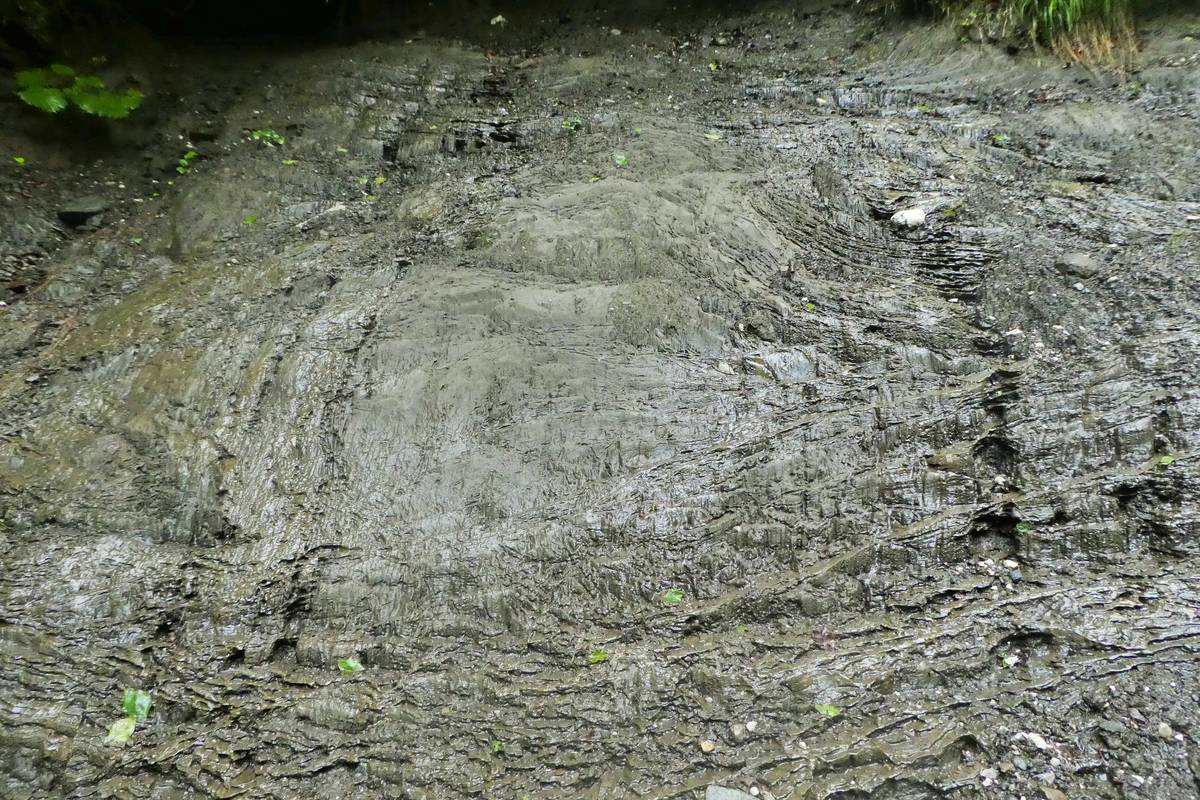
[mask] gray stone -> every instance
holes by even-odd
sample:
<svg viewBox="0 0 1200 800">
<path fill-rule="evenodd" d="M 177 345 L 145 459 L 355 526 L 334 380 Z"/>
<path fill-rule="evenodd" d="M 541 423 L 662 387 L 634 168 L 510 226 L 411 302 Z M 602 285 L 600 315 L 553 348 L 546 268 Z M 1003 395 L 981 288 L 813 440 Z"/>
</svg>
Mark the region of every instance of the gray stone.
<svg viewBox="0 0 1200 800">
<path fill-rule="evenodd" d="M 1095 258 L 1083 253 L 1070 253 L 1060 256 L 1055 262 L 1055 267 L 1060 273 L 1083 278 L 1093 277 L 1100 272 L 1102 266 Z"/>
<path fill-rule="evenodd" d="M 705 800 L 757 800 L 753 796 L 748 793 L 735 789 L 714 785 L 707 788 L 705 796 Z"/>
<path fill-rule="evenodd" d="M 918 207 L 899 210 L 891 216 L 891 223 L 897 227 L 910 228 L 918 228 L 925 224 L 927 216 L 926 211 Z"/>
<path fill-rule="evenodd" d="M 1106 719 L 1101 721 L 1098 725 L 1101 730 L 1113 734 L 1118 734 L 1126 732 L 1126 726 L 1122 723 L 1115 720 Z"/>
<path fill-rule="evenodd" d="M 59 218 L 65 223 L 72 226 L 83 225 L 109 209 L 110 205 L 108 201 L 98 196 L 89 195 L 77 198 L 63 205 L 57 212 Z"/>
</svg>

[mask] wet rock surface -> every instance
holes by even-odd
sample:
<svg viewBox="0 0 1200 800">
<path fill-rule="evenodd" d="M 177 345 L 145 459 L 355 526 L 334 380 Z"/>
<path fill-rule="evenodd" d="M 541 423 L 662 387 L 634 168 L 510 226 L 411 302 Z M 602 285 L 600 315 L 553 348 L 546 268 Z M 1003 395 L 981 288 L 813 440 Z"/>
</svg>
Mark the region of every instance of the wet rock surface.
<svg viewBox="0 0 1200 800">
<path fill-rule="evenodd" d="M 1 675 L 0 788 L 9 797 L 706 797 L 719 785 L 777 798 L 1184 797 L 1196 795 L 1198 596 L 1199 203 L 1162 195 L 1160 178 L 1200 186 L 1197 71 L 1172 28 L 1148 30 L 1140 92 L 1049 63 L 958 42 L 952 30 L 892 27 L 838 10 L 761 13 L 672 31 L 581 24 L 533 51 L 425 39 L 282 54 L 190 55 L 179 107 L 160 107 L 151 168 L 93 165 L 86 179 L 114 191 L 112 224 L 55 242 L 45 223 L 63 198 L 41 197 L 35 143 L 21 174 L 5 177 L 4 213 L 23 208 L 29 279 L 0 308 Z M 124 747 L 103 744 L 126 685 L 151 692 L 155 709 Z M 1101 270 L 1078 289 L 1058 265 L 1064 253 L 1103 254 Z M 181 131 L 205 130 L 191 173 L 176 174 Z M 287 140 L 273 148 L 248 135 L 268 126 Z M 911 207 L 926 215 L 916 228 L 890 222 Z"/>
</svg>

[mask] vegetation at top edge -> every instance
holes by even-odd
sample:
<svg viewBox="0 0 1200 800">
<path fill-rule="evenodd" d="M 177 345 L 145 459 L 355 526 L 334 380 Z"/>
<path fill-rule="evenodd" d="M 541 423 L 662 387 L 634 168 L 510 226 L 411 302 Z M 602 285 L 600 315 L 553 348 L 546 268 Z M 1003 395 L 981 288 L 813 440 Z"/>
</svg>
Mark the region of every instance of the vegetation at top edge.
<svg viewBox="0 0 1200 800">
<path fill-rule="evenodd" d="M 1090 24 L 1113 31 L 1127 24 L 1137 4 L 1146 4 L 1149 0 L 1003 0 L 998 4 L 976 0 L 886 0 L 884 4 L 894 10 L 905 8 L 928 8 L 957 20 L 965 27 L 969 27 L 987 14 L 995 17 L 1005 15 L 1026 27 L 1034 37 L 1049 41 L 1053 38 L 1069 34 L 1082 25 Z"/>
</svg>

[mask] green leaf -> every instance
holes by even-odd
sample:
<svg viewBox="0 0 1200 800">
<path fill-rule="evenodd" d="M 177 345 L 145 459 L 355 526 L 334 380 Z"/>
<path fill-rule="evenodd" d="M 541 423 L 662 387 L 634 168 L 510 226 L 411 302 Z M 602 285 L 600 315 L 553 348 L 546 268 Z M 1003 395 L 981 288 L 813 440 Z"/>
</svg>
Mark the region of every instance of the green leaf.
<svg viewBox="0 0 1200 800">
<path fill-rule="evenodd" d="M 365 668 L 360 661 L 354 658 L 343 658 L 337 660 L 337 666 L 342 673 L 351 674 L 361 671 Z"/>
<path fill-rule="evenodd" d="M 677 588 L 672 588 L 664 593 L 662 597 L 662 601 L 664 605 L 672 606 L 681 604 L 683 602 L 685 595 L 683 591 Z"/>
<path fill-rule="evenodd" d="M 365 186 L 369 183 L 369 179 L 365 177 L 359 177 L 355 179 L 355 180 L 358 185 Z"/>
<path fill-rule="evenodd" d="M 99 77 L 94 76 L 79 76 L 75 81 L 71 88 L 74 90 L 94 90 L 107 91 L 107 86 Z"/>
<path fill-rule="evenodd" d="M 1015 526 L 1015 530 L 1019 533 L 1025 534 L 1034 531 L 1034 526 L 1031 522 L 1021 521 Z"/>
<path fill-rule="evenodd" d="M 20 71 L 16 73 L 15 78 L 18 88 L 22 89 L 41 88 L 46 87 L 52 78 L 51 72 L 43 69 L 33 69 Z"/>
<path fill-rule="evenodd" d="M 194 150 L 188 150 L 182 157 L 181 161 L 189 162 L 199 156 L 198 152 Z"/>
<path fill-rule="evenodd" d="M 295 159 L 285 159 L 281 161 L 281 164 L 288 166 L 293 166 L 299 164 L 299 160 Z"/>
<path fill-rule="evenodd" d="M 110 91 L 99 79 L 92 76 L 77 78 L 75 85 L 66 91 L 68 98 L 81 110 L 92 115 L 115 119 L 124 119 L 139 106 L 144 96 L 141 92 L 135 89 L 130 89 L 122 93 Z"/>
<path fill-rule="evenodd" d="M 136 726 L 136 720 L 132 717 L 125 717 L 111 724 L 104 742 L 106 744 L 126 744 L 132 736 Z"/>
<path fill-rule="evenodd" d="M 493 754 L 501 754 L 504 750 L 504 744 L 501 740 L 495 739 L 490 740 L 490 747 Z"/>
<path fill-rule="evenodd" d="M 257 215 L 246 215 L 243 219 L 243 225 L 254 225 L 257 221 Z"/>
<path fill-rule="evenodd" d="M 374 182 L 376 186 L 382 186 L 387 180 L 385 176 L 380 175 L 375 177 Z"/>
<path fill-rule="evenodd" d="M 53 74 L 65 77 L 73 77 L 77 74 L 74 69 L 66 65 L 60 64 L 52 64 L 49 69 Z"/>
<path fill-rule="evenodd" d="M 131 718 L 138 721 L 146 719 L 153 705 L 153 700 L 148 693 L 140 689 L 126 688 L 123 693 L 122 710 Z"/>
<path fill-rule="evenodd" d="M 718 71 L 719 67 L 718 62 L 714 61 L 709 63 L 708 67 L 710 71 L 714 72 Z"/>
<path fill-rule="evenodd" d="M 19 166 L 24 166 L 26 162 L 25 158 L 21 156 L 13 156 L 13 161 Z"/>
<path fill-rule="evenodd" d="M 608 660 L 610 656 L 608 652 L 602 649 L 593 649 L 589 655 L 589 663 L 594 664 L 602 663 Z"/>
<path fill-rule="evenodd" d="M 814 708 L 821 714 L 827 717 L 832 718 L 840 716 L 843 710 L 834 705 L 826 704 L 815 704 Z"/>
<path fill-rule="evenodd" d="M 704 138 L 714 141 L 719 140 L 723 138 L 721 133 L 717 132 L 708 132 L 704 134 Z"/>
<path fill-rule="evenodd" d="M 1158 465 L 1164 467 L 1169 466 L 1175 462 L 1175 458 L 1170 455 L 1164 455 L 1158 459 Z"/>
<path fill-rule="evenodd" d="M 49 113 L 57 113 L 67 108 L 68 102 L 62 90 L 50 87 L 40 86 L 33 86 L 18 92 L 18 96 L 29 105 Z"/>
<path fill-rule="evenodd" d="M 629 164 L 627 153 L 617 150 L 619 151 L 613 151 L 612 155 L 612 159 L 615 165 L 619 167 L 624 167 Z"/>
<path fill-rule="evenodd" d="M 803 307 L 809 312 L 815 311 L 816 307 L 815 303 L 809 302 Z"/>
</svg>

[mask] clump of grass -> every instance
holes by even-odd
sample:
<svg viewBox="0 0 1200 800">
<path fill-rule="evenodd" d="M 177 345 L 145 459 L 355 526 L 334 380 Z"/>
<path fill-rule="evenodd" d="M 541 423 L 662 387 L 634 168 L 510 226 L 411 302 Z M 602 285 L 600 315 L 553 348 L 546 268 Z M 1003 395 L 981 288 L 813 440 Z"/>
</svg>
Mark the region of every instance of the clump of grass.
<svg viewBox="0 0 1200 800">
<path fill-rule="evenodd" d="M 1049 39 L 1070 33 L 1082 24 L 1089 23 L 1106 28 L 1114 28 L 1127 21 L 1129 14 L 1129 0 L 1014 0 L 1012 4 L 1019 15 L 1031 25 L 1035 34 L 1041 32 Z"/>
<path fill-rule="evenodd" d="M 982 25 L 1004 32 L 1023 31 L 1035 42 L 1049 46 L 1057 53 L 1070 60 L 1109 64 L 1121 62 L 1135 47 L 1132 19 L 1133 5 L 1139 0 L 1002 0 L 998 3 L 986 3 L 981 0 L 887 0 L 887 5 L 894 10 L 923 7 L 956 19 L 964 29 Z"/>
</svg>

